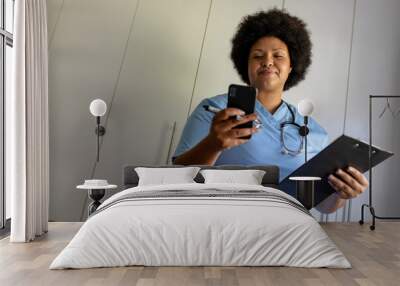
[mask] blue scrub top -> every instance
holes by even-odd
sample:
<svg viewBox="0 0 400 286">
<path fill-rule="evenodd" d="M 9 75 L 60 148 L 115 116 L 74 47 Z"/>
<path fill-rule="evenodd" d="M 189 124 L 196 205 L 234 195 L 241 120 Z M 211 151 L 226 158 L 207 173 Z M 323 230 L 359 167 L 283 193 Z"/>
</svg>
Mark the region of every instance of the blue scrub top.
<svg viewBox="0 0 400 286">
<path fill-rule="evenodd" d="M 223 151 L 214 165 L 234 164 L 237 165 L 277 165 L 280 169 L 280 181 L 281 181 L 304 163 L 304 150 L 297 155 L 283 154 L 280 136 L 280 124 L 286 121 L 291 121 L 292 117 L 287 105 L 282 103 L 273 115 L 256 99 L 255 110 L 263 125 L 259 131 L 253 135 L 249 141 L 241 145 Z M 227 106 L 227 93 L 210 98 L 202 100 L 190 116 L 187 121 L 173 157 L 174 158 L 187 151 L 192 148 L 208 135 L 214 114 L 205 110 L 202 105 L 209 105 L 224 110 Z M 310 131 L 307 137 L 307 149 L 308 159 L 310 159 L 328 145 L 328 137 L 327 132 L 310 116 L 308 124 Z M 300 138 L 297 128 L 291 128 L 287 137 L 285 134 L 285 143 L 289 146 L 294 146 L 295 142 L 299 142 Z M 291 109 L 295 115 L 295 122 L 300 125 L 303 125 L 303 117 L 298 113 L 297 108 L 289 104 Z M 293 142 L 289 141 L 297 140 Z"/>
</svg>

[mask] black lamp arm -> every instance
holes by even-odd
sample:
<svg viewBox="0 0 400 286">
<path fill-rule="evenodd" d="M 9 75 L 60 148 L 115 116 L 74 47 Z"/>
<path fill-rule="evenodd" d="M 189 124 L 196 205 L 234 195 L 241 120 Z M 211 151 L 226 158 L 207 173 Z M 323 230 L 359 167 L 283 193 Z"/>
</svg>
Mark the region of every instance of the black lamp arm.
<svg viewBox="0 0 400 286">
<path fill-rule="evenodd" d="M 300 135 L 304 137 L 305 143 L 305 162 L 307 162 L 307 146 L 307 135 L 308 135 L 310 130 L 309 129 L 307 126 L 308 124 L 308 116 L 304 116 L 304 125 L 300 127 L 299 131 Z"/>
<path fill-rule="evenodd" d="M 104 126 L 100 125 L 100 116 L 96 116 L 96 123 L 97 125 L 95 131 L 96 135 L 101 136 L 103 136 L 105 134 L 105 130 L 106 131 Z"/>
<path fill-rule="evenodd" d="M 300 135 L 304 137 L 308 135 L 309 131 L 309 128 L 307 127 L 308 123 L 308 116 L 304 116 L 304 125 L 300 127 L 299 131 Z"/>
<path fill-rule="evenodd" d="M 97 127 L 96 125 L 95 133 L 97 136 L 97 162 L 99 162 L 99 156 L 100 140 L 100 136 L 103 136 L 105 133 L 105 127 L 101 125 L 100 124 L 100 116 L 96 116 L 96 121 Z"/>
</svg>

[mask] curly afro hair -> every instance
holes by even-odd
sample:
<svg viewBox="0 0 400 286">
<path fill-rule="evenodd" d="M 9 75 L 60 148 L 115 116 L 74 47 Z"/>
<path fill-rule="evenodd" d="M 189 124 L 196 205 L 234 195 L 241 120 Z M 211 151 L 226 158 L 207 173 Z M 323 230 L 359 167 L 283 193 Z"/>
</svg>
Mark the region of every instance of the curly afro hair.
<svg viewBox="0 0 400 286">
<path fill-rule="evenodd" d="M 261 11 L 243 18 L 242 22 L 239 24 L 238 29 L 232 40 L 231 59 L 242 80 L 250 85 L 248 74 L 248 60 L 251 47 L 261 38 L 267 36 L 272 36 L 278 38 L 286 44 L 288 48 L 291 61 L 292 70 L 284 86 L 285 91 L 297 84 L 304 79 L 311 62 L 312 51 L 311 53 L 312 45 L 309 33 L 304 22 L 300 19 L 290 15 L 286 12 L 277 8 L 267 11 Z"/>
</svg>

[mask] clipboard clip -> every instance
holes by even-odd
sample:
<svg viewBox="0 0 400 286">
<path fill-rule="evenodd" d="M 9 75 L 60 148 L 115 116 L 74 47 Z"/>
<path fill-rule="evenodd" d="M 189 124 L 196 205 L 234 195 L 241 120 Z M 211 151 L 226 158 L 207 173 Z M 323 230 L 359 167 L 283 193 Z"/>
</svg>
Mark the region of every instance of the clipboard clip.
<svg viewBox="0 0 400 286">
<path fill-rule="evenodd" d="M 360 144 L 359 143 L 355 143 L 354 145 L 353 143 L 353 147 L 356 149 L 360 147 Z M 372 152 L 371 152 L 373 155 L 376 154 L 377 150 L 376 152 L 376 149 L 372 148 Z"/>
<path fill-rule="evenodd" d="M 356 149 L 360 147 L 360 144 L 359 143 L 355 143 L 354 145 L 353 143 L 353 147 Z M 375 154 L 376 152 L 376 151 L 373 147 L 372 150 L 372 152 L 370 153 Z"/>
</svg>

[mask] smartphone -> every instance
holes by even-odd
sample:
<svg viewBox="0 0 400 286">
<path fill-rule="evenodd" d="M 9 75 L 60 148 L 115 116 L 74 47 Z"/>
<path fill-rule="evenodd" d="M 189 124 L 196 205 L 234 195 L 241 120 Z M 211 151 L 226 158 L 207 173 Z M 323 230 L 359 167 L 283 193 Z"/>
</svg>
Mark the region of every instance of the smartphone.
<svg viewBox="0 0 400 286">
<path fill-rule="evenodd" d="M 246 86 L 231 84 L 228 90 L 228 98 L 227 107 L 237 108 L 243 110 L 246 115 L 254 113 L 256 97 L 256 93 L 257 93 L 256 89 L 250 86 Z M 253 128 L 253 123 L 252 121 L 237 126 L 236 128 Z M 240 138 L 246 139 L 250 139 L 251 135 Z"/>
</svg>

